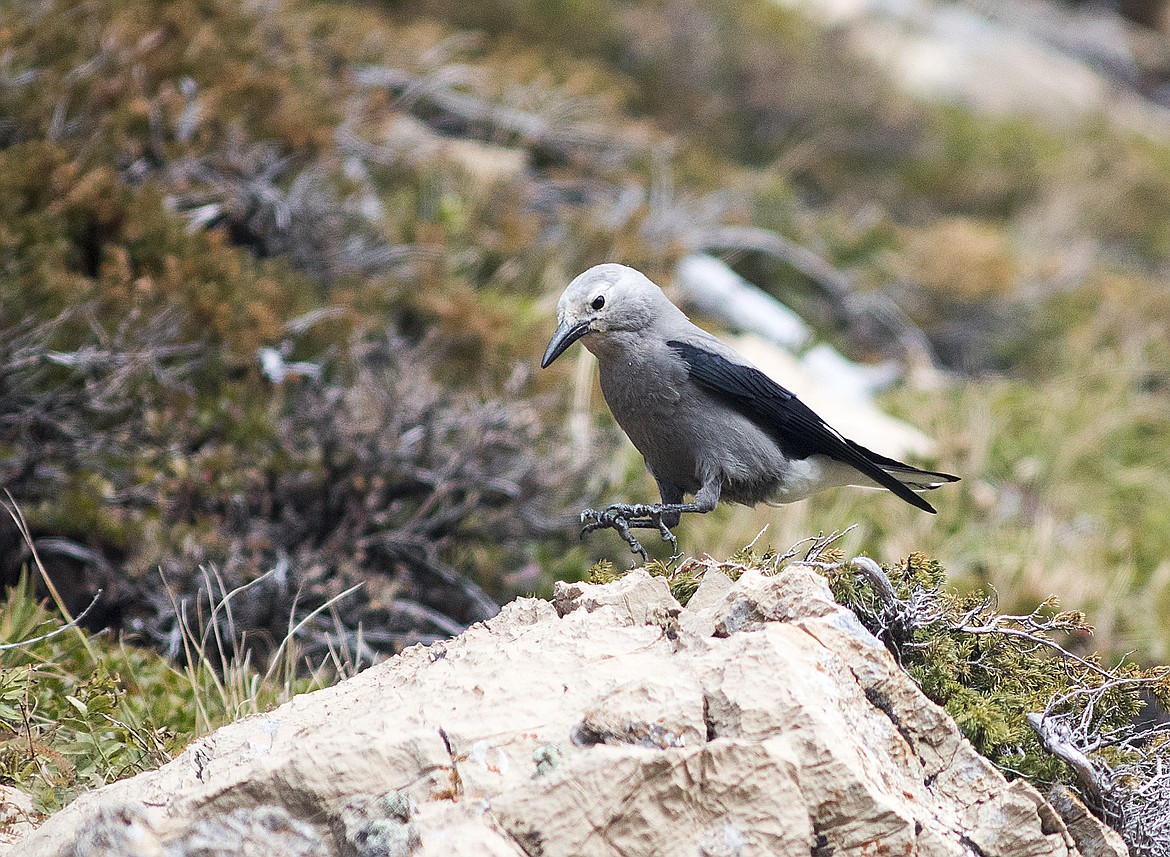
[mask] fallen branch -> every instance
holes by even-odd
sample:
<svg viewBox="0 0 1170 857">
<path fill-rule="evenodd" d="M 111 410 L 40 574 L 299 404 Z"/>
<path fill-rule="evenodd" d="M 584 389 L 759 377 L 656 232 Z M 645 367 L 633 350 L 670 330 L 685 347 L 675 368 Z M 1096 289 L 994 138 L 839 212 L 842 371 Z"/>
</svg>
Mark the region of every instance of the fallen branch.
<svg viewBox="0 0 1170 857">
<path fill-rule="evenodd" d="M 822 289 L 847 326 L 854 329 L 864 322 L 876 322 L 886 329 L 908 355 L 934 363 L 933 349 L 927 336 L 889 295 L 881 292 L 862 292 L 857 289 L 852 279 L 815 252 L 770 230 L 752 226 L 727 225 L 703 230 L 692 237 L 689 248 L 694 252 L 712 252 L 738 250 L 756 252 L 779 260 L 802 274 Z"/>
<path fill-rule="evenodd" d="M 430 114 L 429 122 L 445 128 L 454 127 L 465 133 L 472 128 L 479 132 L 470 135 L 493 141 L 500 136 L 513 138 L 527 146 L 543 148 L 563 157 L 580 148 L 607 151 L 621 147 L 621 142 L 613 134 L 594 129 L 580 121 L 582 116 L 597 110 L 596 105 L 588 99 L 564 95 L 534 111 L 506 103 L 505 98 L 490 98 L 474 91 L 485 87 L 484 70 L 461 65 L 454 65 L 419 74 L 400 68 L 369 66 L 355 70 L 354 79 L 358 85 L 385 88 L 397 96 L 399 104 L 405 107 L 424 106 Z"/>
</svg>

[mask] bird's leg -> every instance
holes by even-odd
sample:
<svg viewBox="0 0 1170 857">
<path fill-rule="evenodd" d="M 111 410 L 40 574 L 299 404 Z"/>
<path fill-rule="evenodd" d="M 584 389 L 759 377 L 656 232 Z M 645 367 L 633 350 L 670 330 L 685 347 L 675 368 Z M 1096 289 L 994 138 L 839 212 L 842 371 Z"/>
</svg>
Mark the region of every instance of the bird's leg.
<svg viewBox="0 0 1170 857">
<path fill-rule="evenodd" d="M 667 515 L 678 514 L 690 512 L 699 513 L 710 511 L 706 506 L 697 502 L 686 503 L 630 504 L 612 504 L 606 507 L 602 514 L 615 514 L 627 519 L 640 518 L 652 519 Z"/>
</svg>

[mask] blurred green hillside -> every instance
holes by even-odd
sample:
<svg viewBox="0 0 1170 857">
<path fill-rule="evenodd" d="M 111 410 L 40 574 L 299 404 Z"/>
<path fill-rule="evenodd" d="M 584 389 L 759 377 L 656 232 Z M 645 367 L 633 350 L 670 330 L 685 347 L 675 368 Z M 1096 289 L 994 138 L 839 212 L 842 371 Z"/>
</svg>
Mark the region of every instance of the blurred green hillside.
<svg viewBox="0 0 1170 857">
<path fill-rule="evenodd" d="M 1023 116 L 991 117 L 910 97 L 847 48 L 838 33 L 768 0 L 516 0 L 387 2 L 46 0 L 0 6 L 0 482 L 23 513 L 47 572 L 75 613 L 103 589 L 92 626 L 111 626 L 181 661 L 184 612 L 267 575 L 235 597 L 232 624 L 263 663 L 298 620 L 358 582 L 364 585 L 298 631 L 300 655 L 318 664 L 337 645 L 366 662 L 489 616 L 495 603 L 580 575 L 599 557 L 625 562 L 625 545 L 603 533 L 578 542 L 575 512 L 589 502 L 653 498 L 653 485 L 570 360 L 537 374 L 557 295 L 574 274 L 604 259 L 635 265 L 669 288 L 678 259 L 710 252 L 803 314 L 826 340 L 860 362 L 892 358 L 912 370 L 882 404 L 939 440 L 936 465 L 964 479 L 939 493 L 935 518 L 876 494 L 841 490 L 783 509 L 724 509 L 679 530 L 688 551 L 728 555 L 771 525 L 763 540 L 779 546 L 855 523 L 843 549 L 891 559 L 919 551 L 942 559 L 959 587 L 993 585 L 1005 610 L 1055 596 L 1092 617 L 1100 649 L 1153 661 L 1170 655 L 1170 140 L 1119 129 L 1102 116 L 1057 127 Z M 0 521 L 0 573 L 13 584 L 32 557 L 16 526 Z M 753 240 L 770 233 L 806 248 L 839 277 L 831 283 Z"/>
</svg>

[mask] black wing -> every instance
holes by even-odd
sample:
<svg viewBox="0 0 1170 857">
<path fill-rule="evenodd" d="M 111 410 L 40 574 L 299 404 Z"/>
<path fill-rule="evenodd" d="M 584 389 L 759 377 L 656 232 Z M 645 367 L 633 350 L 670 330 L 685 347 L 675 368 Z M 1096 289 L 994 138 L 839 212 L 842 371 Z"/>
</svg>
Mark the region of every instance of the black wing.
<svg viewBox="0 0 1170 857">
<path fill-rule="evenodd" d="M 787 458 L 802 459 L 818 454 L 846 463 L 912 505 L 932 513 L 936 510 L 926 501 L 882 467 L 892 467 L 901 471 L 936 476 L 943 481 L 953 481 L 954 477 L 922 471 L 873 452 L 847 439 L 827 424 L 813 411 L 793 394 L 756 368 L 737 363 L 695 345 L 671 339 L 667 345 L 686 362 L 691 379 L 708 392 L 750 420 L 771 435 Z"/>
</svg>

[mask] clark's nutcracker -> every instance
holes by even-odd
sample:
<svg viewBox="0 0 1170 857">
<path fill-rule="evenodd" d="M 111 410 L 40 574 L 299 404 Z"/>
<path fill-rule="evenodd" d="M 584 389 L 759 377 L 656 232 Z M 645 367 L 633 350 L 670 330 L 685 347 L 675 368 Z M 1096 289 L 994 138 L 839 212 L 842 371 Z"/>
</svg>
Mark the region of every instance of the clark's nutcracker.
<svg viewBox="0 0 1170 857">
<path fill-rule="evenodd" d="M 586 509 L 581 515 L 583 534 L 599 528 L 614 528 L 645 561 L 647 553 L 631 531 L 635 528 L 657 528 L 677 554 L 677 541 L 672 532 L 683 512 L 707 513 L 721 500 L 747 505 L 789 503 L 830 487 L 856 485 L 884 487 L 918 508 L 934 513 L 934 508 L 916 493 L 959 479 L 951 475 L 918 469 L 864 448 L 833 429 L 791 393 L 715 337 L 692 324 L 652 281 L 633 268 L 611 263 L 593 267 L 572 280 L 558 301 L 558 324 L 541 362 L 544 369 L 578 339 L 598 358 L 602 392 L 616 420 L 640 452 L 659 486 L 661 504 L 613 504 L 601 511 Z M 685 494 L 693 494 L 693 502 L 683 503 Z"/>
</svg>

